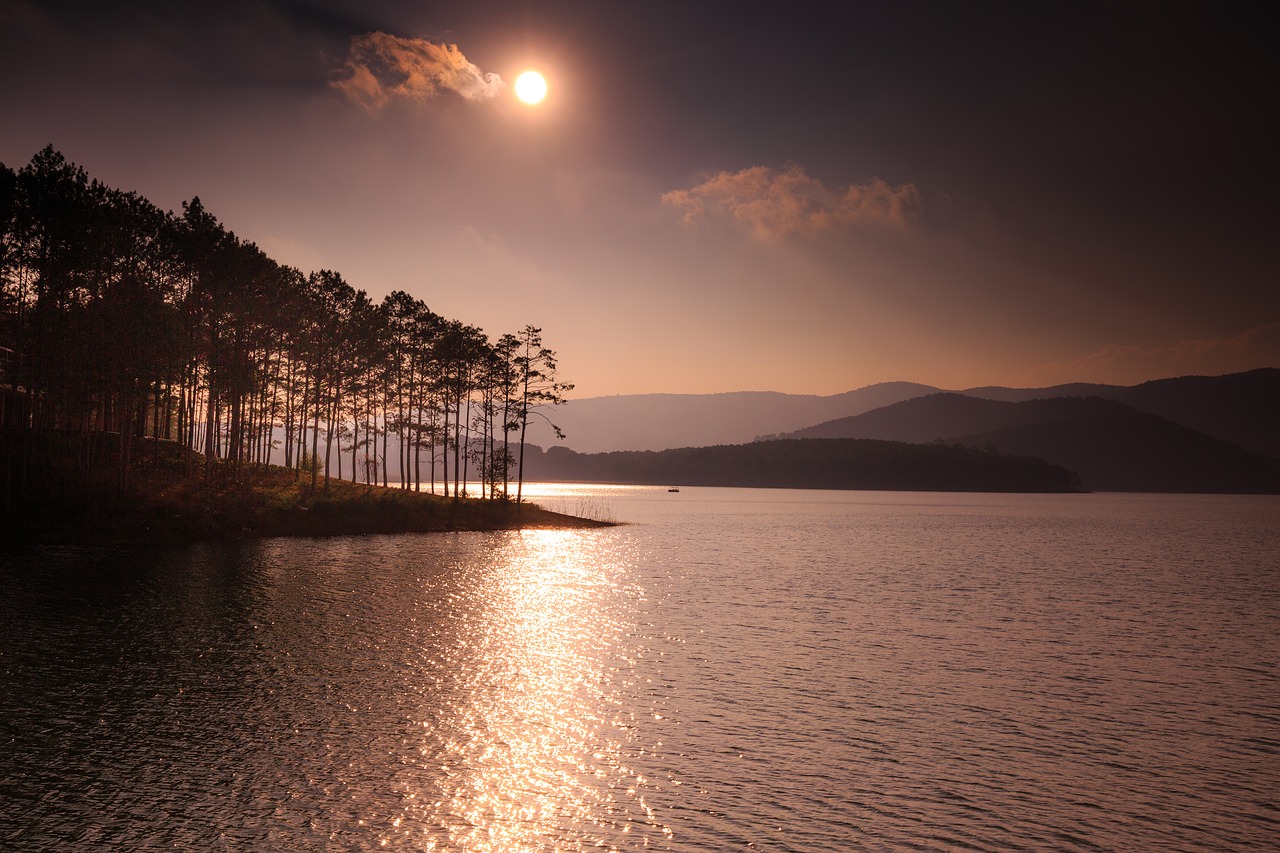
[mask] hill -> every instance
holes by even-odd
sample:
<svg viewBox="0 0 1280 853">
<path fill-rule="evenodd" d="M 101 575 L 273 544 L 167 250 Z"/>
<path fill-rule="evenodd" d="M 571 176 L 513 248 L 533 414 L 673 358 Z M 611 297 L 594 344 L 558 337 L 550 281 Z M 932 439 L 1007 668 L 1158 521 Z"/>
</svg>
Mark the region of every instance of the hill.
<svg viewBox="0 0 1280 853">
<path fill-rule="evenodd" d="M 1057 492 L 1077 490 L 1078 480 L 1072 472 L 1039 460 L 942 445 L 913 445 L 900 442 L 838 439 L 770 440 L 747 444 L 646 451 L 622 451 L 584 455 L 560 446 L 527 455 L 526 465 L 533 478 L 543 480 L 671 485 L 900 490 L 962 491 Z"/>
<path fill-rule="evenodd" d="M 852 438 L 920 442 L 937 441 L 993 449 L 999 452 L 1035 456 L 1078 473 L 1085 488 L 1098 490 L 1184 492 L 1280 493 L 1280 463 L 1271 458 L 1113 400 L 1096 397 L 1063 397 L 1012 402 L 977 398 L 955 393 L 941 393 L 888 406 L 862 415 L 831 421 L 792 433 L 795 438 Z"/>
<path fill-rule="evenodd" d="M 583 454 L 621 450 L 650 450 L 743 443 L 761 437 L 779 437 L 832 420 L 855 416 L 903 401 L 941 392 L 937 387 L 908 382 L 887 382 L 831 396 L 795 395 L 772 392 L 744 392 L 717 394 L 651 394 L 577 399 L 546 413 L 567 433 L 564 442 L 558 441 L 547 424 L 536 420 L 530 423 L 529 441 L 546 447 L 561 442 Z M 1280 369 L 1269 368 L 1217 377 L 1191 376 L 1157 380 L 1134 386 L 1075 383 L 1039 388 L 977 387 L 951 392 L 981 399 L 1018 402 L 1057 397 L 1098 397 L 1119 402 L 1256 452 L 1280 458 Z"/>
<path fill-rule="evenodd" d="M 1246 372 L 1215 377 L 1190 376 L 1152 381 L 1121 390 L 1114 398 L 1135 408 L 1181 424 L 1256 452 L 1280 458 L 1280 368 L 1265 368 Z"/>
<path fill-rule="evenodd" d="M 774 392 L 739 392 L 715 394 L 651 394 L 585 398 L 571 401 L 547 413 L 566 435 L 564 443 L 582 454 L 618 450 L 660 450 L 682 447 L 745 443 L 761 436 L 792 431 L 824 420 L 856 414 L 940 390 L 931 386 L 905 382 L 887 382 L 831 396 L 797 395 Z M 559 443 L 547 424 L 530 421 L 528 440 L 543 447 Z"/>
<path fill-rule="evenodd" d="M 971 388 L 961 392 L 969 396 L 1014 402 L 1055 397 L 1079 397 L 1094 396 L 1116 401 L 1256 452 L 1280 458 L 1280 368 L 1263 368 L 1245 372 L 1220 376 L 1186 376 L 1149 381 L 1135 386 L 1096 385 L 1080 383 L 1035 389 L 1017 389 L 997 387 Z"/>
</svg>

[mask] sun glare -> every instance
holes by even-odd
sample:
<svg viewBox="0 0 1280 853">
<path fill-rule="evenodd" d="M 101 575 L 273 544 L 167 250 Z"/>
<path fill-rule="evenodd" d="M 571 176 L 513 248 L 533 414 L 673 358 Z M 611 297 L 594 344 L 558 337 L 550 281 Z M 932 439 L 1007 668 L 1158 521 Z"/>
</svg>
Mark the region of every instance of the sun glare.
<svg viewBox="0 0 1280 853">
<path fill-rule="evenodd" d="M 541 102 L 547 94 L 547 84 L 545 79 L 539 72 L 530 70 L 519 75 L 515 83 L 515 93 L 522 102 L 532 105 Z"/>
</svg>

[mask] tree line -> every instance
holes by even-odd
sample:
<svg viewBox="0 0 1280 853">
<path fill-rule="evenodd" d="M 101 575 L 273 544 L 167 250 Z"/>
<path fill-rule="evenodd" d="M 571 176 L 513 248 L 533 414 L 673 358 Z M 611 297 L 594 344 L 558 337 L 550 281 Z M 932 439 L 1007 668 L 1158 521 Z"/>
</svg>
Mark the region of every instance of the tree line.
<svg viewBox="0 0 1280 853">
<path fill-rule="evenodd" d="M 210 478 L 218 470 L 243 481 L 255 467 L 279 461 L 320 490 L 334 477 L 460 496 L 477 481 L 486 497 L 522 497 L 524 439 L 528 422 L 546 406 L 562 403 L 571 385 L 558 380 L 556 357 L 534 325 L 492 340 L 480 329 L 433 313 L 422 300 L 397 290 L 378 303 L 333 270 L 305 273 L 270 259 L 260 248 L 224 227 L 196 198 L 183 203 L 181 215 L 162 211 L 143 196 L 104 185 L 49 146 L 16 171 L 0 163 L 0 405 L 7 478 L 20 480 L 34 470 L 92 471 L 109 462 L 120 488 L 128 488 L 132 471 L 166 447 L 180 446 L 188 476 Z"/>
</svg>

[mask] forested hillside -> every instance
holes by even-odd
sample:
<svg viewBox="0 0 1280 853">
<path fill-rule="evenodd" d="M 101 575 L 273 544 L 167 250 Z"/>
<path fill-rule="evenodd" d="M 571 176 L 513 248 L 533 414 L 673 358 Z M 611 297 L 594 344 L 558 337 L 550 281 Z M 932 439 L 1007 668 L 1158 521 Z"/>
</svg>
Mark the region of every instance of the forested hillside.
<svg viewBox="0 0 1280 853">
<path fill-rule="evenodd" d="M 1116 401 L 1256 452 L 1280 458 L 1280 368 L 1271 367 L 1218 376 L 1183 376 L 1154 380 L 1131 386 L 1074 384 L 1035 389 L 1019 389 L 995 387 L 971 388 L 961 393 L 986 399 L 1016 402 L 1055 397 L 1099 397 Z"/>
<path fill-rule="evenodd" d="M 626 451 L 583 455 L 559 446 L 529 457 L 530 470 L 537 479 L 614 483 L 844 489 L 1040 492 L 1072 491 L 1079 488 L 1078 478 L 1070 471 L 1037 459 L 942 445 L 916 445 L 899 442 L 840 439 L 811 439 L 803 440 L 768 440 L 745 444 L 652 451 Z"/>
<path fill-rule="evenodd" d="M 828 422 L 794 433 L 795 438 L 853 438 L 921 442 L 935 441 L 1039 457 L 1077 472 L 1088 489 L 1134 491 L 1265 493 L 1280 492 L 1280 464 L 1276 460 L 1115 401 L 1098 398 L 1061 397 L 1012 402 L 983 399 L 959 394 L 936 394 L 892 405 L 855 417 Z"/>
</svg>

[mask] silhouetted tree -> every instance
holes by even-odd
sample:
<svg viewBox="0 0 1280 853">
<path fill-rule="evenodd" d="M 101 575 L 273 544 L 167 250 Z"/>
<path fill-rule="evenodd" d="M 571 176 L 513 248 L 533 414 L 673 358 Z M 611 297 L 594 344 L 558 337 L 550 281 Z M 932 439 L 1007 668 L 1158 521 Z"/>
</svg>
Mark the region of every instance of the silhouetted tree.
<svg viewBox="0 0 1280 853">
<path fill-rule="evenodd" d="M 559 405 L 565 402 L 563 394 L 573 388 L 572 384 L 558 382 L 555 377 L 557 366 L 555 352 L 542 346 L 541 329 L 528 324 L 516 337 L 519 346 L 513 361 L 515 369 L 517 394 L 516 417 L 520 433 L 517 482 L 517 503 L 521 502 L 524 471 L 524 451 L 528 423 L 531 416 L 537 414 L 545 419 L 559 438 L 564 439 L 564 434 L 540 409 L 547 405 Z"/>
<path fill-rule="evenodd" d="M 2 454 L 6 479 L 38 454 L 43 467 L 94 471 L 105 449 L 116 453 L 118 486 L 127 488 L 140 438 L 174 442 L 187 449 L 191 474 L 200 455 L 206 481 L 222 470 L 241 482 L 279 446 L 286 466 L 311 469 L 311 486 L 317 488 L 321 457 L 326 487 L 332 474 L 343 476 L 344 451 L 350 451 L 351 478 L 389 483 L 393 464 L 403 488 L 422 489 L 424 453 L 434 491 L 439 461 L 445 495 L 462 496 L 473 464 L 487 496 L 507 495 L 511 433 L 519 429 L 522 463 L 525 426 L 541 406 L 559 403 L 569 386 L 555 381 L 555 354 L 542 346 L 539 330 L 532 326 L 492 344 L 480 329 L 435 315 L 423 302 L 397 290 L 379 305 L 332 270 L 304 273 L 279 264 L 223 226 L 194 196 L 178 216 L 161 211 L 141 195 L 105 187 L 49 146 L 17 172 L 0 163 L 0 341 Z"/>
</svg>

